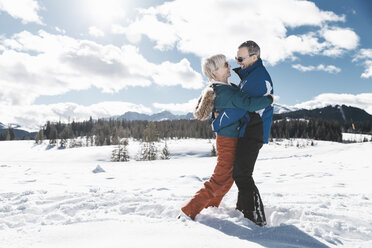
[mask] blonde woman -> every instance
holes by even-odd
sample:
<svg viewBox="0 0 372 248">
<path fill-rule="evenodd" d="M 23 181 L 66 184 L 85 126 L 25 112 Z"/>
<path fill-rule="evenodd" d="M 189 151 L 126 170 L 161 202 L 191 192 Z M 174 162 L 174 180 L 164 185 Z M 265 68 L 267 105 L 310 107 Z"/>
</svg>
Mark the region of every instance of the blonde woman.
<svg viewBox="0 0 372 248">
<path fill-rule="evenodd" d="M 223 197 L 230 189 L 234 181 L 232 177 L 232 173 L 239 132 L 239 123 L 238 121 L 228 126 L 223 128 L 218 131 L 216 140 L 217 154 L 217 163 L 214 172 L 208 181 L 205 182 L 203 187 L 198 191 L 186 205 L 181 208 L 182 212 L 193 220 L 203 209 L 211 206 L 218 207 Z M 203 60 L 202 67 L 203 73 L 211 83 L 211 87 L 207 89 L 213 89 L 215 98 L 214 99 L 213 106 L 216 111 L 221 112 L 225 109 L 232 108 L 243 109 L 247 111 L 254 111 L 265 108 L 274 102 L 272 95 L 266 96 L 252 97 L 240 91 L 238 87 L 231 85 L 227 80 L 231 76 L 230 67 L 224 55 L 219 54 Z M 206 107 L 201 105 L 201 108 Z"/>
</svg>

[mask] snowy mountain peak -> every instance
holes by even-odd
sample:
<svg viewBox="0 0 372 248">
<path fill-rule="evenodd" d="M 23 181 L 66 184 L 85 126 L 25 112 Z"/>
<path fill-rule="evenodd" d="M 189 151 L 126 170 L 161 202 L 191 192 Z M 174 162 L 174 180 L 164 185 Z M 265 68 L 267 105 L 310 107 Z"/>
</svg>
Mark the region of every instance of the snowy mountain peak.
<svg viewBox="0 0 372 248">
<path fill-rule="evenodd" d="M 295 111 L 299 110 L 299 108 L 288 106 L 284 105 L 274 104 L 274 114 L 281 114 L 283 113 Z"/>
<path fill-rule="evenodd" d="M 121 120 L 122 119 L 129 120 L 127 121 L 142 120 L 152 121 L 171 120 L 188 119 L 192 119 L 194 118 L 192 114 L 190 113 L 189 113 L 185 115 L 175 115 L 168 111 L 164 111 L 151 115 L 134 112 L 127 112 L 120 116 L 116 116 L 112 118 Z"/>
<path fill-rule="evenodd" d="M 6 125 L 0 122 L 0 129 L 8 129 L 9 127 L 14 129 L 22 127 L 20 125 L 12 123 L 10 123 Z"/>
</svg>

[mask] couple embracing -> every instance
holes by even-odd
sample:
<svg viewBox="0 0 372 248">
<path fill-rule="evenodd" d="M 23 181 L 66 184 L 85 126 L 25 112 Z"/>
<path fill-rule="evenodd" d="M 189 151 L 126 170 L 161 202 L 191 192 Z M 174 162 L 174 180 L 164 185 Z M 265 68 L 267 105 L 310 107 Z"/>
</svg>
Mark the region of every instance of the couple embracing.
<svg viewBox="0 0 372 248">
<path fill-rule="evenodd" d="M 212 111 L 212 129 L 216 134 L 217 162 L 214 172 L 210 178 L 204 185 L 181 210 L 187 216 L 194 220 L 203 209 L 211 206 L 218 207 L 224 195 L 228 192 L 235 181 L 239 191 L 236 207 L 247 218 L 260 226 L 267 225 L 262 200 L 252 176 L 255 164 L 259 151 L 264 143 L 268 143 L 273 113 L 273 86 L 270 76 L 263 65 L 260 56 L 260 47 L 253 41 L 246 41 L 239 46 L 236 59 L 240 67 L 233 69 L 239 76 L 241 80 L 240 84 L 237 86 L 228 82 L 228 79 L 231 75 L 231 68 L 224 55 L 216 55 L 204 60 L 202 66 L 203 73 L 211 83 L 203 92 L 194 113 L 195 117 L 201 120 L 206 119 Z"/>
</svg>

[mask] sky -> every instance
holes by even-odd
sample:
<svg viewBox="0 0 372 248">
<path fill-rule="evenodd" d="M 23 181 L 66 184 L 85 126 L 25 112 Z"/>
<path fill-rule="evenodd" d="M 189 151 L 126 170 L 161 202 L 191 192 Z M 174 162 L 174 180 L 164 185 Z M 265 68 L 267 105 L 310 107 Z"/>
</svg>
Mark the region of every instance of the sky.
<svg viewBox="0 0 372 248">
<path fill-rule="evenodd" d="M 202 0 L 176 0 L 172 1 L 150 0 L 68 0 L 62 1 L 40 0 L 0 0 L 0 122 L 5 124 L 16 123 L 27 129 L 36 130 L 48 120 L 65 122 L 121 115 L 128 111 L 152 114 L 167 110 L 178 115 L 191 112 L 201 91 L 208 83 L 200 68 L 203 58 L 222 53 L 226 55 L 233 68 L 237 66 L 235 59 L 238 45 L 247 40 L 255 40 L 261 48 L 261 57 L 272 78 L 277 104 L 290 107 L 309 108 L 321 107 L 331 104 L 344 104 L 361 108 L 372 114 L 372 35 L 370 31 L 372 24 L 372 2 L 367 0 L 349 1 L 345 0 L 310 1 L 288 0 Z M 237 85 L 240 81 L 235 74 L 228 79 Z"/>
</svg>

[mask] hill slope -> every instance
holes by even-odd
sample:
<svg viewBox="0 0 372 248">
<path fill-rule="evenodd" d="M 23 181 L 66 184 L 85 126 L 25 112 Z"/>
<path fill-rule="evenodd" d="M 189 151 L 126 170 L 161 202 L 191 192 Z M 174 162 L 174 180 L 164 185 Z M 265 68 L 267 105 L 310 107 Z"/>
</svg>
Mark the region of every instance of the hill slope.
<svg viewBox="0 0 372 248">
<path fill-rule="evenodd" d="M 318 119 L 333 120 L 337 121 L 342 122 L 372 121 L 372 116 L 365 111 L 361 109 L 354 107 L 342 105 L 343 106 L 338 105 L 334 106 L 328 106 L 323 108 L 319 108 L 311 110 L 302 109 L 300 110 L 278 114 L 274 114 L 274 120 L 287 118 L 298 119 L 304 118 L 305 119 Z"/>
</svg>

